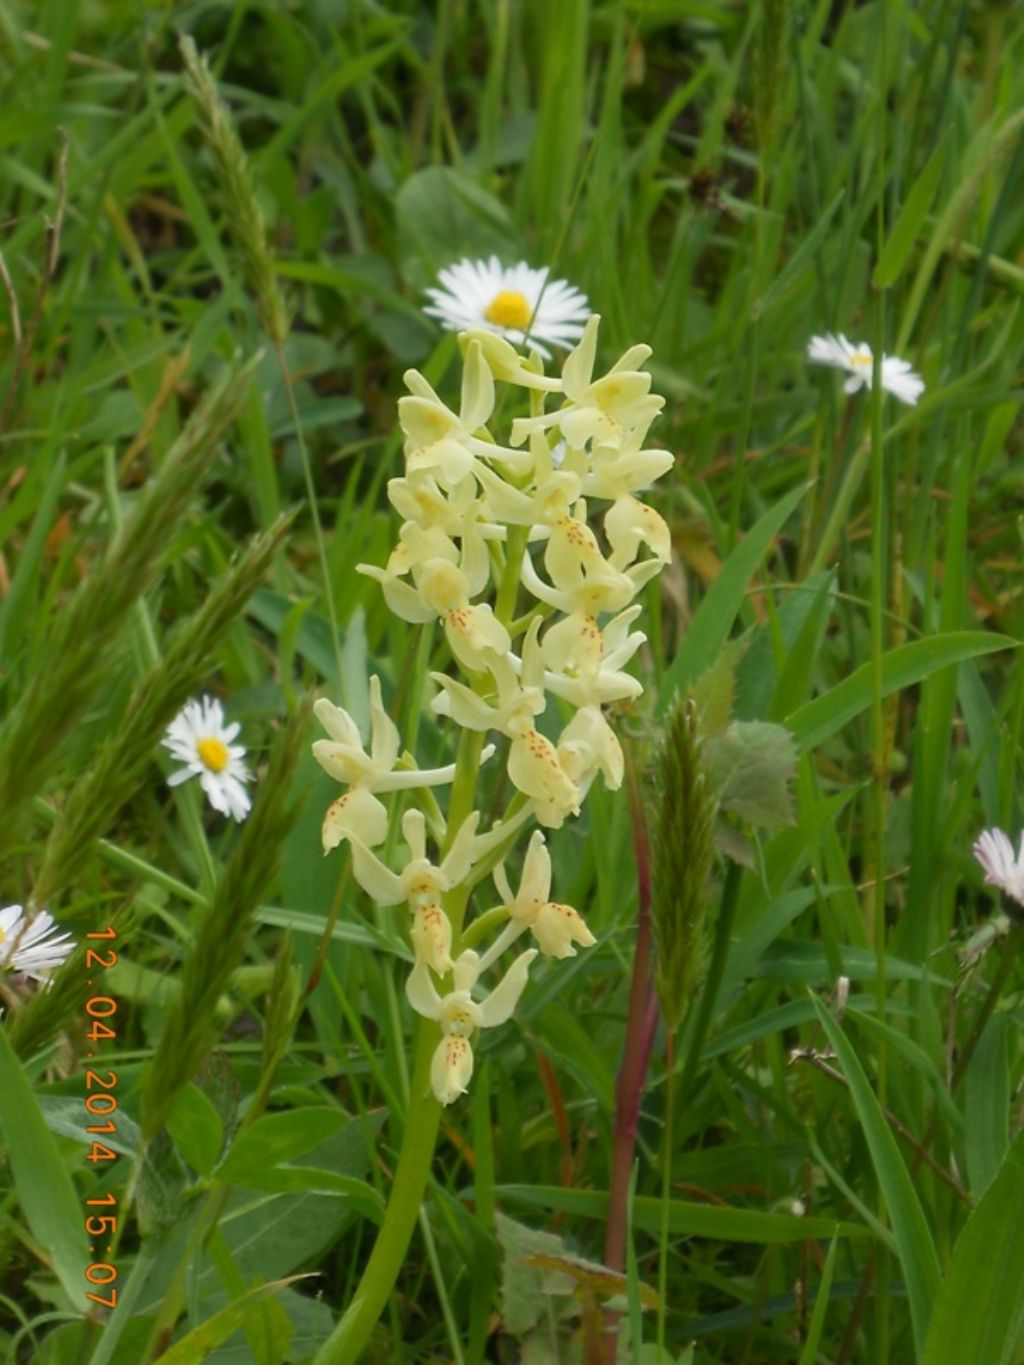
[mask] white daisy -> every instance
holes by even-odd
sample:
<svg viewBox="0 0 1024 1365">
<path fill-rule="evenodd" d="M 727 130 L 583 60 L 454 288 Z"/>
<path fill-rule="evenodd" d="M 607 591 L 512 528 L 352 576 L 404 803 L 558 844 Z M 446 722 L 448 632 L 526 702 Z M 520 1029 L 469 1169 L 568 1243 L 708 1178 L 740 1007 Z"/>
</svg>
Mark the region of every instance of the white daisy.
<svg viewBox="0 0 1024 1365">
<path fill-rule="evenodd" d="M 174 786 L 198 775 L 203 790 L 214 809 L 239 821 L 244 820 L 252 805 L 243 785 L 252 778 L 244 763 L 245 748 L 232 742 L 241 728 L 237 722 L 227 726 L 220 701 L 205 696 L 199 701 L 189 701 L 169 727 L 162 743 L 185 767 L 173 773 L 168 779 L 169 785 Z"/>
<path fill-rule="evenodd" d="M 45 911 L 37 913 L 30 921 L 19 904 L 0 909 L 0 968 L 22 973 L 44 983 L 74 949 L 75 945 L 69 934 L 60 934 L 51 915 Z"/>
<path fill-rule="evenodd" d="M 1020 848 L 1016 856 L 1008 836 L 1001 829 L 985 830 L 973 845 L 974 856 L 985 870 L 985 882 L 998 887 L 1009 897 L 1024 906 L 1024 833 L 1021 837 Z"/>
<path fill-rule="evenodd" d="M 862 387 L 871 388 L 873 368 L 873 354 L 869 346 L 863 342 L 853 345 L 843 334 L 835 335 L 828 333 L 824 336 L 813 336 L 808 346 L 808 358 L 811 363 L 822 364 L 846 370 L 849 376 L 844 385 L 844 391 L 851 395 Z M 925 386 L 924 381 L 913 370 L 908 362 L 899 358 L 882 355 L 881 382 L 883 389 L 909 405 L 915 405 Z"/>
<path fill-rule="evenodd" d="M 518 345 L 529 343 L 545 358 L 551 357 L 547 344 L 568 348 L 581 336 L 590 311 L 586 296 L 562 280 L 548 280 L 548 267 L 534 269 L 522 262 L 504 267 L 495 255 L 485 262 L 463 259 L 439 272 L 440 287 L 425 291 L 432 302 L 423 311 L 439 319 L 447 330 L 483 329 L 501 336 Z"/>
</svg>

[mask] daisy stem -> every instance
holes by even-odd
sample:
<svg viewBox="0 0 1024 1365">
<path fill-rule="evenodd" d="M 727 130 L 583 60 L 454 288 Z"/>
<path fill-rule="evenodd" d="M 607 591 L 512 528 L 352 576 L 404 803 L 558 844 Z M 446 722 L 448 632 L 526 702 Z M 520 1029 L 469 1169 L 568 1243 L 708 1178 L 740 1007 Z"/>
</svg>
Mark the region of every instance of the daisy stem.
<svg viewBox="0 0 1024 1365">
<path fill-rule="evenodd" d="M 817 548 L 807 571 L 806 578 L 820 571 L 834 556 L 837 543 L 847 532 L 850 507 L 856 494 L 860 488 L 871 451 L 869 441 L 862 441 L 855 449 L 848 463 L 837 495 L 824 529 L 817 539 Z M 843 431 L 837 443 L 837 450 L 847 429 L 847 421 L 844 417 Z M 823 493 L 822 502 L 827 504 L 828 488 Z M 828 476 L 831 485 L 833 475 Z M 848 413 L 853 409 L 850 403 Z"/>
<path fill-rule="evenodd" d="M 290 413 L 300 456 L 323 583 L 324 598 L 330 627 L 336 676 L 336 685 L 341 705 L 345 707 L 343 668 L 338 623 L 329 564 L 309 455 L 302 428 L 289 367 L 284 353 L 283 342 L 275 342 L 275 350 L 285 389 Z"/>
<path fill-rule="evenodd" d="M 966 1073 L 968 1066 L 982 1034 L 995 1009 L 1004 986 L 1009 978 L 1024 937 L 1024 925 L 1013 925 L 1003 945 L 1002 955 L 985 999 L 973 1023 L 970 1034 L 959 1054 L 950 1081 L 950 1093 L 955 1093 Z"/>
<path fill-rule="evenodd" d="M 875 989 L 879 1022 L 884 1026 L 887 1012 L 886 857 L 885 843 L 890 761 L 882 672 L 885 643 L 884 619 L 889 578 L 889 505 L 882 419 L 882 371 L 886 323 L 886 292 L 878 291 L 875 301 L 871 391 L 869 397 L 871 464 L 870 483 L 871 505 L 870 649 L 872 701 L 870 719 L 872 781 L 865 823 L 867 846 L 864 862 L 870 887 L 865 909 L 875 955 Z M 886 232 L 888 63 L 887 56 L 887 9 L 883 5 L 879 11 L 877 50 L 876 253 L 881 256 Z M 880 1250 L 874 1309 L 874 1356 L 879 1360 L 890 1359 L 891 1323 L 889 1258 L 884 1247 Z M 887 1053 L 884 1036 L 878 1040 L 876 1079 L 878 1103 L 884 1110 L 887 1103 Z M 879 1182 L 877 1207 L 880 1219 L 890 1214 Z"/>
</svg>

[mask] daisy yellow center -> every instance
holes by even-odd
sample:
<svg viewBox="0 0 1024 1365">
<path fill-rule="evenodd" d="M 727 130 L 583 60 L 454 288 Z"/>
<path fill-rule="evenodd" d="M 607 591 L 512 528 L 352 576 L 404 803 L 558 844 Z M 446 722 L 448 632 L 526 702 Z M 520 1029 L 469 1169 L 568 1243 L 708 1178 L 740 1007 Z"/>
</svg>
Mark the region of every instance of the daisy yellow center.
<svg viewBox="0 0 1024 1365">
<path fill-rule="evenodd" d="M 485 310 L 485 318 L 495 325 L 524 331 L 529 324 L 532 314 L 532 309 L 525 295 L 517 291 L 499 291 Z"/>
<path fill-rule="evenodd" d="M 7 935 L 5 931 L 0 927 L 0 944 L 2 944 L 7 940 Z"/>
<path fill-rule="evenodd" d="M 849 358 L 851 364 L 860 368 L 871 368 L 873 359 L 871 352 L 863 349 L 852 352 Z"/>
<path fill-rule="evenodd" d="M 229 761 L 229 754 L 227 746 L 219 739 L 214 737 L 209 737 L 199 740 L 196 746 L 198 756 L 201 762 L 212 772 L 219 773 L 225 770 Z"/>
</svg>

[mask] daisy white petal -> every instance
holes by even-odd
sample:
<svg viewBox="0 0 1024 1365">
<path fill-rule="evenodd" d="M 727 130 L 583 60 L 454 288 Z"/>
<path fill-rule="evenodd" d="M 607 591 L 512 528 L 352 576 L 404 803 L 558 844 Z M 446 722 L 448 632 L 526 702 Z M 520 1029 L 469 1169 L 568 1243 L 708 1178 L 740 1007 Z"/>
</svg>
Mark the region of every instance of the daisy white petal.
<svg viewBox="0 0 1024 1365">
<path fill-rule="evenodd" d="M 843 385 L 846 394 L 853 394 L 863 387 L 870 390 L 873 373 L 873 352 L 866 342 L 851 343 L 843 334 L 836 335 L 828 333 L 823 336 L 814 335 L 808 345 L 807 358 L 811 362 L 845 370 L 849 376 Z M 915 405 L 926 385 L 906 360 L 882 354 L 881 387 L 908 405 Z"/>
<path fill-rule="evenodd" d="M 24 974 L 40 982 L 46 982 L 53 971 L 61 965 L 74 949 L 75 945 L 69 934 L 61 934 L 51 915 L 43 910 L 29 920 L 19 904 L 0 909 L 0 968 Z"/>
<path fill-rule="evenodd" d="M 204 792 L 214 810 L 238 821 L 244 820 L 252 804 L 244 785 L 252 779 L 244 761 L 246 752 L 243 746 L 232 743 L 239 731 L 238 723 L 226 723 L 221 703 L 216 698 L 204 697 L 188 702 L 171 723 L 162 742 L 174 758 L 185 765 L 168 776 L 168 785 L 174 786 L 197 776 Z"/>
<path fill-rule="evenodd" d="M 973 846 L 973 854 L 985 871 L 985 883 L 999 887 L 1007 896 L 1024 906 L 1024 834 L 1022 834 L 1019 850 L 1015 856 L 1010 839 L 1001 829 L 984 830 Z"/>
<path fill-rule="evenodd" d="M 423 311 L 438 319 L 447 330 L 481 329 L 504 338 L 517 345 L 530 345 L 546 358 L 550 356 L 549 346 L 569 347 L 581 336 L 590 310 L 585 296 L 563 280 L 550 280 L 548 267 L 535 269 L 522 262 L 506 267 L 494 255 L 485 261 L 461 260 L 439 272 L 439 287 L 426 290 L 430 302 Z"/>
</svg>

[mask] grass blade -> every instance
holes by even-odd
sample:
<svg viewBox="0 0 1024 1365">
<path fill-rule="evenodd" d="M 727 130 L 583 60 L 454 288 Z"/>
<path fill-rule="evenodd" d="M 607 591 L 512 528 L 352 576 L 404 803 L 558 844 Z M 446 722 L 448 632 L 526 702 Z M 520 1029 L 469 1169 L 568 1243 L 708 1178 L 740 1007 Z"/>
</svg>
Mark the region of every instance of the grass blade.
<svg viewBox="0 0 1024 1365">
<path fill-rule="evenodd" d="M 85 1271 L 90 1261 L 83 1221 L 83 1211 L 69 1174 L 52 1135 L 47 1126 L 32 1087 L 7 1039 L 6 1030 L 0 1027 L 0 1092 L 5 1097 L 0 1109 L 0 1129 L 4 1134 L 19 1201 L 35 1241 L 44 1249 L 63 1288 L 77 1309 L 87 1310 Z"/>
<path fill-rule="evenodd" d="M 766 1245 L 839 1235 L 847 1237 L 868 1235 L 868 1228 L 856 1223 L 837 1223 L 833 1218 L 807 1217 L 672 1199 L 669 1206 L 668 1229 L 672 1236 L 696 1236 L 728 1241 Z M 504 1184 L 495 1188 L 494 1195 L 513 1202 L 600 1220 L 607 1216 L 608 1192 L 539 1185 Z M 632 1205 L 632 1227 L 659 1236 L 663 1202 L 656 1196 L 637 1196 Z"/>
<path fill-rule="evenodd" d="M 959 1236 L 936 1302 L 921 1365 L 958 1365 L 968 1361 L 994 1365 L 1016 1365 L 1024 1348 L 1024 1219 L 1024 1133 L 1019 1134 L 999 1172 Z"/>
<path fill-rule="evenodd" d="M 801 484 L 765 513 L 731 553 L 697 611 L 678 651 L 666 674 L 659 699 L 659 712 L 663 714 L 674 696 L 709 667 L 724 644 L 739 612 L 750 582 L 776 535 L 806 493 L 809 485 Z"/>
<path fill-rule="evenodd" d="M 915 1189 L 895 1141 L 854 1048 L 829 1011 L 815 998 L 815 1011 L 843 1070 L 890 1216 L 898 1254 L 906 1284 L 914 1336 L 918 1351 L 922 1349 L 940 1279 L 939 1264 L 932 1236 Z M 969 1354 L 959 1356 L 959 1360 L 988 1358 Z"/>
<path fill-rule="evenodd" d="M 882 660 L 882 697 L 917 683 L 942 668 L 975 657 L 1018 646 L 1019 642 L 1005 636 L 987 632 L 963 631 L 917 640 L 888 652 Z M 872 698 L 872 666 L 867 662 L 829 690 L 790 714 L 786 720 L 800 750 L 807 751 L 822 743 L 870 706 Z"/>
</svg>

